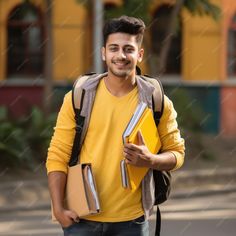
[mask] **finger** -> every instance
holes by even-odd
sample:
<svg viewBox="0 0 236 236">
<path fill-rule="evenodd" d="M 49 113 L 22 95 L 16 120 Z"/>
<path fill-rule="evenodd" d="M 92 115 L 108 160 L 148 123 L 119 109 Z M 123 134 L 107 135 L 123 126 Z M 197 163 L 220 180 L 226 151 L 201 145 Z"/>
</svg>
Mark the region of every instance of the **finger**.
<svg viewBox="0 0 236 236">
<path fill-rule="evenodd" d="M 130 143 L 126 145 L 125 148 L 135 151 L 140 151 L 140 146 L 132 143 Z"/>
<path fill-rule="evenodd" d="M 125 153 L 132 156 L 136 156 L 141 153 L 140 150 L 137 150 L 127 149 L 125 147 L 124 152 Z"/>
<path fill-rule="evenodd" d="M 132 158 L 129 157 L 125 159 L 126 164 L 132 165 L 135 166 L 139 166 L 138 162 L 139 164 L 139 162 L 137 158 L 137 155 L 136 157 L 132 157 Z"/>
<path fill-rule="evenodd" d="M 68 214 L 68 216 L 72 219 L 74 220 L 72 221 L 79 222 L 79 218 L 77 214 L 73 211 L 69 211 Z"/>
<path fill-rule="evenodd" d="M 145 145 L 145 142 L 142 134 L 140 130 L 138 132 L 138 141 L 139 145 Z"/>
<path fill-rule="evenodd" d="M 137 160 L 137 156 L 133 156 L 126 154 L 125 159 L 127 162 L 125 162 L 131 164 L 136 162 Z"/>
<path fill-rule="evenodd" d="M 125 163 L 127 164 L 131 164 L 133 162 L 128 158 L 130 157 L 125 157 Z"/>
<path fill-rule="evenodd" d="M 125 147 L 130 148 L 135 147 L 138 146 L 133 143 L 125 143 L 124 146 Z"/>
<path fill-rule="evenodd" d="M 130 155 L 129 154 L 124 152 L 124 154 L 123 154 L 126 160 L 132 161 L 134 157 Z"/>
<path fill-rule="evenodd" d="M 64 228 L 66 228 L 73 224 L 73 220 L 69 219 L 68 221 L 64 222 L 60 222 L 61 226 Z"/>
<path fill-rule="evenodd" d="M 131 164 L 131 161 L 127 159 L 125 159 L 125 163 L 127 164 Z"/>
<path fill-rule="evenodd" d="M 124 143 L 124 147 L 128 147 L 127 148 L 131 146 L 131 143 Z"/>
</svg>

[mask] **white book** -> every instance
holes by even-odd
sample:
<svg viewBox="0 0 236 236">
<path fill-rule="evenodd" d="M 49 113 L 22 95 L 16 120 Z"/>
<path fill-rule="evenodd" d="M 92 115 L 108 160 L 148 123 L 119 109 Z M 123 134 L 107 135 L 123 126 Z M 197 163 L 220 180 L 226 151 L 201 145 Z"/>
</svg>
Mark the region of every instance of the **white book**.
<svg viewBox="0 0 236 236">
<path fill-rule="evenodd" d="M 137 123 L 140 119 L 140 118 L 145 110 L 147 106 L 147 104 L 142 102 L 140 103 L 139 103 L 132 117 L 125 130 L 123 134 L 123 140 L 124 144 L 125 142 L 126 137 L 127 137 L 131 134 Z"/>
<path fill-rule="evenodd" d="M 97 192 L 95 188 L 95 186 L 91 170 L 90 166 L 88 169 L 88 178 L 90 186 L 92 192 L 96 207 L 97 210 L 100 210 L 100 206 L 98 197 Z"/>
</svg>

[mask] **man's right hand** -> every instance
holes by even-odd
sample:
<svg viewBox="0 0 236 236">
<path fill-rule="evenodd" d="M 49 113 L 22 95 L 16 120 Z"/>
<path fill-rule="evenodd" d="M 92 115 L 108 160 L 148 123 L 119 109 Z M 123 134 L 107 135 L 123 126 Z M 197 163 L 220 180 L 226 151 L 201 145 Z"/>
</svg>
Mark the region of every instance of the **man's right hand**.
<svg viewBox="0 0 236 236">
<path fill-rule="evenodd" d="M 50 193 L 52 201 L 53 204 L 52 204 L 55 217 L 58 220 L 62 227 L 68 227 L 74 223 L 79 221 L 79 218 L 77 214 L 73 211 L 64 208 L 63 206 L 63 202 L 67 177 L 66 173 L 65 173 L 61 171 L 53 171 L 48 174 L 48 180 Z"/>
<path fill-rule="evenodd" d="M 75 212 L 70 210 L 62 209 L 62 210 L 55 212 L 55 216 L 56 218 L 59 222 L 63 228 L 69 227 L 71 225 L 75 222 L 79 222 L 79 218 L 77 214 Z"/>
</svg>

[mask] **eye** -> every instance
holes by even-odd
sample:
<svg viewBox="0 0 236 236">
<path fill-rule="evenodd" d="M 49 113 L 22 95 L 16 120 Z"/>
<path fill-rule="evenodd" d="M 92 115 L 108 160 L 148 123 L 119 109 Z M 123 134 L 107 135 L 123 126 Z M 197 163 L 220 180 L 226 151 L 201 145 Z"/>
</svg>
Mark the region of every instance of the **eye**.
<svg viewBox="0 0 236 236">
<path fill-rule="evenodd" d="M 134 49 L 130 47 L 126 48 L 125 47 L 125 51 L 126 53 L 130 53 L 134 52 Z"/>
<path fill-rule="evenodd" d="M 114 52 L 118 50 L 117 47 L 109 47 L 109 51 Z"/>
</svg>

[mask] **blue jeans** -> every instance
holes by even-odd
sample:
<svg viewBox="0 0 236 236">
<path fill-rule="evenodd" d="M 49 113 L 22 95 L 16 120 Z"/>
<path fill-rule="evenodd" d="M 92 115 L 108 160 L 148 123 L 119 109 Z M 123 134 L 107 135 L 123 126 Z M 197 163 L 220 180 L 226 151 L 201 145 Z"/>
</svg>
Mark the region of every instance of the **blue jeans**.
<svg viewBox="0 0 236 236">
<path fill-rule="evenodd" d="M 81 219 L 79 223 L 74 223 L 70 226 L 66 228 L 63 228 L 64 234 L 64 236 L 149 236 L 149 225 L 147 220 L 145 220 L 144 216 L 142 216 L 134 220 L 121 222 L 110 223 L 106 222 L 102 222 L 90 221 Z"/>
</svg>

